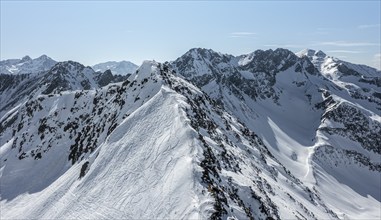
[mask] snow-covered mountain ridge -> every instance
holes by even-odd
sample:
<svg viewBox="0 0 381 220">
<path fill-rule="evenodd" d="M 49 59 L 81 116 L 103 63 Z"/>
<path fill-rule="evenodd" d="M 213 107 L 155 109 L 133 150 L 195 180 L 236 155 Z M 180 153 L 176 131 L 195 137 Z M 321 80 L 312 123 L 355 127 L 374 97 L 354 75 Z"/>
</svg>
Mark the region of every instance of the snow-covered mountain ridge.
<svg viewBox="0 0 381 220">
<path fill-rule="evenodd" d="M 344 67 L 329 73 L 325 72 L 310 57 L 293 53 L 283 49 L 256 52 L 236 57 L 204 49 L 192 49 L 175 61 L 161 64 L 151 61 L 144 62 L 137 71 L 121 82 L 115 83 L 104 79 L 101 84 L 98 78 L 109 79 L 111 72 L 100 74 L 75 62 L 58 63 L 43 76 L 44 81 L 33 81 L 36 85 L 35 94 L 14 100 L 11 108 L 4 108 L 0 121 L 0 150 L 1 218 L 160 218 L 315 219 L 376 219 L 380 217 L 380 138 L 381 126 L 379 73 L 337 60 L 335 65 Z M 8 100 L 10 89 L 2 85 L 1 96 Z"/>
</svg>

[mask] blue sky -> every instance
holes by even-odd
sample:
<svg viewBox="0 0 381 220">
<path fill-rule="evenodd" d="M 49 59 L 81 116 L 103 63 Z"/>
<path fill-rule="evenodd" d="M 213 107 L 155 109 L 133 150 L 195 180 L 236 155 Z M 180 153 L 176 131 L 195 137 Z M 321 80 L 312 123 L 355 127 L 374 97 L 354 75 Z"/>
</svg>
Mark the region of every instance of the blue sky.
<svg viewBox="0 0 381 220">
<path fill-rule="evenodd" d="M 59 61 L 72 59 L 88 65 L 111 60 L 128 60 L 138 64 L 147 59 L 162 61 L 173 60 L 183 54 L 191 48 L 198 47 L 210 48 L 216 51 L 236 55 L 244 54 L 260 49 L 274 49 L 280 47 L 296 52 L 306 48 L 320 49 L 331 55 L 353 62 L 380 68 L 380 37 L 381 1 L 220 1 L 145 1 L 141 2 L 121 1 L 1 1 L 1 59 L 20 58 L 25 55 L 29 55 L 33 58 L 45 54 Z"/>
</svg>

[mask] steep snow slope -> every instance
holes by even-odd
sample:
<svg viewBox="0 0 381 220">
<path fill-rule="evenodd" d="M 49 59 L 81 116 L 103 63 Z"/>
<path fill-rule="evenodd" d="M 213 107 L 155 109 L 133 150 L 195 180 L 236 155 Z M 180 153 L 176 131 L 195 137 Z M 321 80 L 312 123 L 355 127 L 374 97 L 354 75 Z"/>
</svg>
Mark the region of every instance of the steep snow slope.
<svg viewBox="0 0 381 220">
<path fill-rule="evenodd" d="M 127 61 L 122 61 L 118 62 L 114 61 L 107 61 L 109 62 L 100 63 L 93 66 L 92 68 L 96 71 L 105 72 L 103 71 L 109 70 L 115 75 L 128 75 L 134 73 L 138 68 L 138 66 L 131 62 Z"/>
</svg>

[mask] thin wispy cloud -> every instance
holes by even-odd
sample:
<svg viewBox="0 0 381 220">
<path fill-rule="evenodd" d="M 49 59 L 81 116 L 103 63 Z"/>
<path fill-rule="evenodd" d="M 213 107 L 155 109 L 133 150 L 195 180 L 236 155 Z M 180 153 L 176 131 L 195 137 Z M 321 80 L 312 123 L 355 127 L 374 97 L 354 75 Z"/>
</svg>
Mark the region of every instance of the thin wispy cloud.
<svg viewBox="0 0 381 220">
<path fill-rule="evenodd" d="M 340 28 L 326 27 L 318 27 L 317 30 L 320 31 L 327 31 L 336 30 Z"/>
<path fill-rule="evenodd" d="M 377 28 L 380 28 L 380 24 L 365 24 L 363 25 L 359 25 L 358 28 L 361 29 Z"/>
<path fill-rule="evenodd" d="M 381 45 L 379 43 L 363 42 L 356 42 L 338 41 L 331 41 L 329 42 L 321 42 L 316 45 L 320 45 L 329 46 L 348 47 L 366 46 L 377 46 Z"/>
<path fill-rule="evenodd" d="M 315 36 L 326 35 L 330 34 L 330 32 L 328 31 L 315 30 L 317 31 L 307 32 L 298 32 L 297 34 L 301 36 Z"/>
<path fill-rule="evenodd" d="M 342 28 L 326 27 L 320 27 L 316 28 L 316 31 L 312 32 L 311 31 L 311 35 L 326 35 L 330 34 L 334 32 L 340 31 L 341 29 Z"/>
<path fill-rule="evenodd" d="M 362 51 L 348 50 L 330 50 L 326 52 L 331 53 L 341 53 L 354 54 L 365 53 Z"/>
<path fill-rule="evenodd" d="M 233 32 L 229 34 L 229 37 L 236 38 L 247 38 L 253 37 L 258 34 L 254 32 Z"/>
<path fill-rule="evenodd" d="M 336 33 L 345 29 L 342 27 L 320 27 L 316 28 L 317 33 L 318 32 L 331 33 Z"/>
</svg>

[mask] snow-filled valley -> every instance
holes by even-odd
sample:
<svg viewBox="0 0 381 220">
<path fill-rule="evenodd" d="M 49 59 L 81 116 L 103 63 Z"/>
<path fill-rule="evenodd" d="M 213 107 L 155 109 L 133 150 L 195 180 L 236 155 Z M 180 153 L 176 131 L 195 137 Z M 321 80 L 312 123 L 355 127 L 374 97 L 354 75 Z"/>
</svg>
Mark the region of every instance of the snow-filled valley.
<svg viewBox="0 0 381 220">
<path fill-rule="evenodd" d="M 43 62 L 29 58 L 1 61 L 0 88 L 0 219 L 42 218 L 51 219 L 164 219 L 381 219 L 381 72 L 367 66 L 352 64 L 329 56 L 321 51 L 305 50 L 295 54 L 285 49 L 258 51 L 237 57 L 195 47 L 174 61 L 162 63 L 147 60 L 134 72 L 123 77 L 105 69 L 99 71 L 72 61 L 62 62 L 51 61 Z"/>
</svg>

